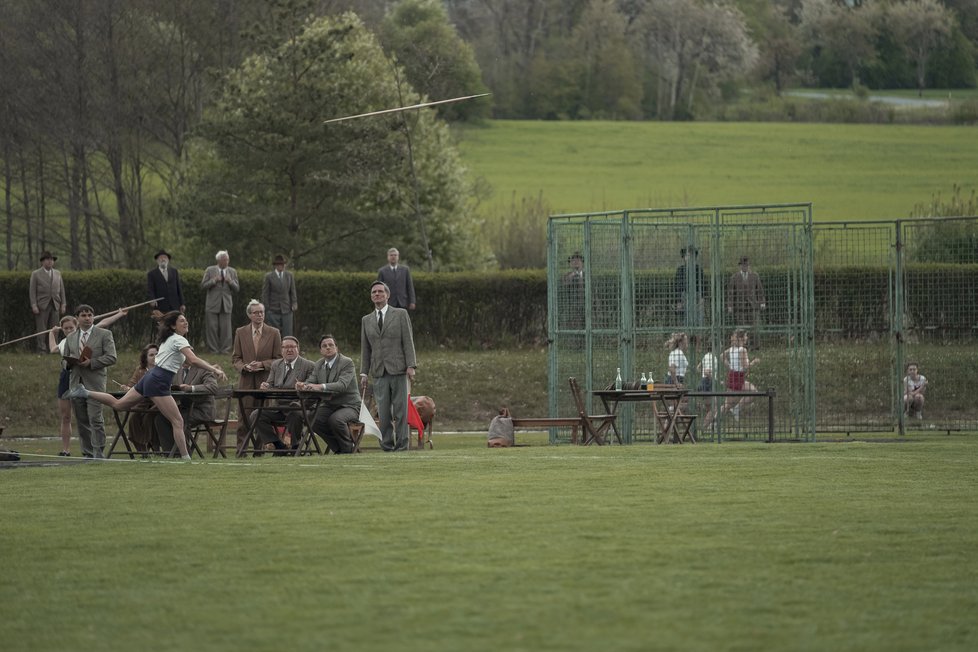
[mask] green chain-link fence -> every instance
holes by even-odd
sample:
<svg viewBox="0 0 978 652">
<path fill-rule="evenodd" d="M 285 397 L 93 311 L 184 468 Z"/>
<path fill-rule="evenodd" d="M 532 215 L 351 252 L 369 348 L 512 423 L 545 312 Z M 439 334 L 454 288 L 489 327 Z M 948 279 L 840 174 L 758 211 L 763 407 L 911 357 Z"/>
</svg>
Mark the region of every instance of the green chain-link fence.
<svg viewBox="0 0 978 652">
<path fill-rule="evenodd" d="M 864 222 L 819 223 L 814 227 L 815 263 L 817 428 L 820 432 L 913 431 L 978 431 L 978 401 L 974 400 L 978 327 L 978 217 Z M 928 381 L 923 409 L 906 410 L 904 398 L 907 363 L 915 363 Z"/>
<path fill-rule="evenodd" d="M 657 381 L 667 380 L 669 353 L 665 343 L 678 331 L 688 334 L 686 386 L 693 390 L 726 391 L 728 370 L 723 352 L 731 346 L 731 335 L 740 328 L 748 334 L 752 366 L 747 380 L 759 391 L 774 391 L 773 432 L 776 439 L 811 440 L 816 432 L 833 433 L 978 430 L 978 401 L 969 398 L 974 384 L 978 329 L 978 217 L 812 224 L 810 204 L 631 211 L 553 216 L 549 224 L 549 261 L 550 409 L 552 417 L 574 413 L 566 379 L 576 376 L 586 391 L 609 387 L 619 366 L 626 383 L 650 374 Z M 698 438 L 716 441 L 768 438 L 768 409 L 764 397 L 735 409 L 737 398 L 692 398 L 688 410 L 697 415 Z M 655 428 L 648 405 L 627 404 L 619 412 L 620 429 L 633 441 L 652 440 Z M 906 364 L 915 362 L 928 381 L 923 409 L 905 409 Z M 565 441 L 569 433 L 552 431 L 551 441 Z"/>
<path fill-rule="evenodd" d="M 661 383 L 666 379 L 670 352 L 665 345 L 676 332 L 687 334 L 685 385 L 700 390 L 724 391 L 728 372 L 722 361 L 735 331 L 747 332 L 751 357 L 756 361 L 747 379 L 758 391 L 776 390 L 774 429 L 776 438 L 807 439 L 814 437 L 812 272 L 811 209 L 810 204 L 632 211 L 551 217 L 549 224 L 549 262 L 550 404 L 552 416 L 574 412 L 566 378 L 576 376 L 586 391 L 607 388 L 620 368 L 625 381 L 636 381 L 645 372 Z M 693 398 L 688 410 L 704 417 L 698 424 L 698 437 L 718 440 L 768 437 L 768 407 L 762 398 L 737 406 L 741 399 Z M 619 410 L 619 427 L 628 441 L 652 440 L 655 431 L 650 406 L 629 404 Z M 567 433 L 551 432 L 552 441 L 564 440 Z"/>
</svg>

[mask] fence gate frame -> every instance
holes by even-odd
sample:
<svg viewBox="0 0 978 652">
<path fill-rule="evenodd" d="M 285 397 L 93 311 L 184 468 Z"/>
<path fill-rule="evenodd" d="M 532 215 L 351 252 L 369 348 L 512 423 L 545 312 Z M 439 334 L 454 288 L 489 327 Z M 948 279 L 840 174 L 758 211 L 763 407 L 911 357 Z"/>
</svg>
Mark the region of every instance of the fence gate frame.
<svg viewBox="0 0 978 652">
<path fill-rule="evenodd" d="M 647 355 L 671 330 L 682 329 L 699 343 L 691 347 L 690 367 L 694 367 L 707 342 L 718 359 L 725 348 L 731 328 L 723 288 L 731 272 L 731 261 L 749 249 L 763 251 L 766 264 L 779 270 L 779 316 L 776 322 L 754 325 L 758 335 L 779 337 L 791 347 L 786 386 L 778 388 L 778 399 L 791 407 L 778 424 L 778 439 L 814 441 L 815 432 L 813 239 L 811 203 L 647 209 L 555 215 L 548 219 L 548 402 L 551 417 L 572 410 L 566 378 L 575 375 L 586 392 L 606 388 L 619 366 L 625 379 L 637 378 L 645 370 L 639 367 L 640 355 Z M 680 247 L 696 253 L 683 260 L 687 296 L 697 296 L 698 275 L 703 275 L 708 297 L 686 303 L 677 324 L 670 320 L 668 307 L 683 290 L 669 287 Z M 570 284 L 568 266 L 578 252 L 583 259 L 583 282 L 579 285 Z M 618 412 L 623 432 L 631 433 L 636 407 L 624 404 Z M 714 433 L 699 433 L 719 442 L 731 438 L 721 422 Z M 551 444 L 564 440 L 556 430 L 550 430 Z M 702 268 L 696 256 L 703 250 Z M 656 301 L 658 309 L 647 306 Z"/>
</svg>

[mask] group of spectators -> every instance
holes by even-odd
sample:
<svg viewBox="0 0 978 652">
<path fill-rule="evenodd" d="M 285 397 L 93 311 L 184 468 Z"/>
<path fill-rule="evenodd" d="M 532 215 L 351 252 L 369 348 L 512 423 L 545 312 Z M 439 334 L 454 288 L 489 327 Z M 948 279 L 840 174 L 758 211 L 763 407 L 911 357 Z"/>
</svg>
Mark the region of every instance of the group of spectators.
<svg viewBox="0 0 978 652">
<path fill-rule="evenodd" d="M 336 339 L 327 333 L 319 338 L 320 359 L 315 362 L 302 357 L 295 331 L 295 314 L 299 308 L 295 280 L 284 256 L 277 255 L 263 281 L 262 300 L 250 300 L 245 310 L 250 322 L 232 332 L 231 317 L 240 283 L 227 251 L 217 251 L 214 264 L 206 268 L 200 286 L 205 296 L 205 338 L 208 348 L 217 355 L 231 354 L 231 363 L 238 372 L 240 389 L 291 389 L 323 393 L 313 420 L 313 429 L 334 453 L 350 453 L 354 447 L 347 424 L 359 420 L 361 396 L 371 376 L 379 414 L 382 449 L 389 451 L 408 449 L 407 401 L 417 365 L 409 310 L 416 308 L 416 297 L 409 267 L 400 263 L 398 249 L 391 248 L 369 291 L 373 310 L 362 318 L 359 383 L 353 360 L 341 353 Z M 30 300 L 39 331 L 39 346 L 41 351 L 61 354 L 63 362 L 58 390 L 63 456 L 70 456 L 71 414 L 76 418 L 83 457 L 104 457 L 105 433 L 102 405 L 134 412 L 130 419 L 130 439 L 142 450 L 157 448 L 166 454 L 175 448 L 187 458 L 186 440 L 195 425 L 213 420 L 218 381 L 226 378 L 224 371 L 196 356 L 185 335 L 189 332 L 183 286 L 178 269 L 171 265 L 172 256 L 163 248 L 154 255 L 156 265 L 147 273 L 147 289 L 159 327 L 158 338 L 142 348 L 139 367 L 120 389 L 126 393 L 121 398 L 105 392 L 108 368 L 116 363 L 115 341 L 108 327 L 127 313 L 120 309 L 95 324 L 95 311 L 87 304 L 78 305 L 74 315 L 68 315 L 62 275 L 54 267 L 57 257 L 46 250 L 41 257 L 41 267 L 30 275 Z M 275 449 L 275 454 L 292 454 L 300 443 L 303 425 L 300 413 L 281 403 L 281 410 L 267 409 L 251 413 L 259 440 Z M 210 395 L 205 400 L 175 399 L 171 391 Z M 238 429 L 239 445 L 248 432 L 243 418 Z"/>
</svg>

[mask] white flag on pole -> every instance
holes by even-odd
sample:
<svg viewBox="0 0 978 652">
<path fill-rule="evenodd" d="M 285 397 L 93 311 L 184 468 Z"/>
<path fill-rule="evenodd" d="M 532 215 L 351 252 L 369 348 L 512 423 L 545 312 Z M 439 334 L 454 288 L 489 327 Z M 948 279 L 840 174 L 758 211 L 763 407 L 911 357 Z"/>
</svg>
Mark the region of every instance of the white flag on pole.
<svg viewBox="0 0 978 652">
<path fill-rule="evenodd" d="M 383 439 L 380 431 L 369 411 L 366 407 L 362 399 L 361 401 L 359 419 L 364 425 L 364 429 L 365 433 L 375 436 L 379 440 Z"/>
</svg>

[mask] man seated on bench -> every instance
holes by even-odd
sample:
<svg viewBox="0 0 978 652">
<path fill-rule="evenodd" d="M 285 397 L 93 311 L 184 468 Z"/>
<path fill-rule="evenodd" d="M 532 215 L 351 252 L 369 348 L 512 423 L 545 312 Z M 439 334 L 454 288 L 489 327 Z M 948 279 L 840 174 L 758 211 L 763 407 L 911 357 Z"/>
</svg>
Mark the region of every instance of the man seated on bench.
<svg viewBox="0 0 978 652">
<path fill-rule="evenodd" d="M 182 392 L 210 394 L 206 399 L 196 400 L 180 397 L 175 397 L 183 419 L 185 435 L 188 439 L 193 428 L 202 423 L 213 421 L 215 417 L 215 401 L 214 396 L 218 390 L 217 378 L 212 371 L 190 365 L 186 360 L 182 367 L 173 375 L 173 388 Z M 164 455 L 169 456 L 174 447 L 173 427 L 163 414 L 157 413 L 155 417 L 155 426 L 160 444 L 160 449 Z"/>
<path fill-rule="evenodd" d="M 281 351 L 283 357 L 273 361 L 267 379 L 259 385 L 259 389 L 296 389 L 301 382 L 308 380 L 314 369 L 314 362 L 300 356 L 299 341 L 293 336 L 282 337 Z M 251 413 L 251 419 L 258 418 L 255 430 L 262 445 L 271 444 L 275 447 L 277 456 L 288 455 L 287 447 L 275 430 L 276 426 L 285 425 L 287 430 L 292 436 L 292 449 L 296 449 L 302 433 L 303 423 L 302 411 L 298 409 L 283 410 L 263 409 L 259 417 L 257 409 Z M 288 405 L 290 401 L 279 401 Z"/>
<path fill-rule="evenodd" d="M 330 451 L 336 454 L 354 453 L 355 445 L 347 427 L 347 423 L 359 421 L 360 393 L 353 360 L 340 353 L 335 338 L 328 334 L 320 338 L 320 351 L 323 357 L 316 362 L 313 372 L 305 382 L 297 384 L 297 389 L 305 391 L 317 391 L 329 394 L 320 402 L 314 417 L 313 430 L 324 439 Z"/>
</svg>

